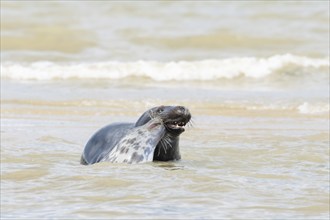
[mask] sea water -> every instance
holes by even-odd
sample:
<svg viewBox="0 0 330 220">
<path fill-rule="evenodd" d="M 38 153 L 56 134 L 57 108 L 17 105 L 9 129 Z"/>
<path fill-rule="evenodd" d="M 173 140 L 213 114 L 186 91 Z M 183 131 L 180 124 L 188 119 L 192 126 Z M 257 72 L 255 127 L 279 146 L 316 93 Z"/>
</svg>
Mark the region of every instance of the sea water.
<svg viewBox="0 0 330 220">
<path fill-rule="evenodd" d="M 327 219 L 329 215 L 329 2 L 325 1 L 182 1 L 127 1 L 121 2 L 89 1 L 1 1 L 1 219 L 259 219 Z M 79 165 L 80 157 L 87 140 L 100 128 L 112 122 L 135 122 L 143 112 L 157 105 L 184 105 L 192 112 L 192 123 L 181 136 L 180 145 L 182 160 L 171 162 L 157 162 L 134 165 L 103 163 L 87 166 Z"/>
</svg>

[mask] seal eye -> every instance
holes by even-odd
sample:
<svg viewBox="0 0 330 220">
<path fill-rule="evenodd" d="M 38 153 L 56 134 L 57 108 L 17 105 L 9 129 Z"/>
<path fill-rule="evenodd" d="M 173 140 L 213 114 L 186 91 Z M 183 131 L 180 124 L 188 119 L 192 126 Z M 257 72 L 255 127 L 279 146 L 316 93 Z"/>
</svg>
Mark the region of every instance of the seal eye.
<svg viewBox="0 0 330 220">
<path fill-rule="evenodd" d="M 157 113 L 162 113 L 164 110 L 165 109 L 161 107 L 157 109 Z"/>
</svg>

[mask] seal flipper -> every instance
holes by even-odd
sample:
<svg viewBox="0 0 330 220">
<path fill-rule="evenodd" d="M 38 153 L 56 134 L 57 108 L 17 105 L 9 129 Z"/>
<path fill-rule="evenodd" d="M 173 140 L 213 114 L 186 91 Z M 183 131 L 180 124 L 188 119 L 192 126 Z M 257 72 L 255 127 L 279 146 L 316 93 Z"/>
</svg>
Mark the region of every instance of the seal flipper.
<svg viewBox="0 0 330 220">
<path fill-rule="evenodd" d="M 80 164 L 84 165 L 88 165 L 88 164 L 84 158 L 83 153 L 81 156 Z"/>
</svg>

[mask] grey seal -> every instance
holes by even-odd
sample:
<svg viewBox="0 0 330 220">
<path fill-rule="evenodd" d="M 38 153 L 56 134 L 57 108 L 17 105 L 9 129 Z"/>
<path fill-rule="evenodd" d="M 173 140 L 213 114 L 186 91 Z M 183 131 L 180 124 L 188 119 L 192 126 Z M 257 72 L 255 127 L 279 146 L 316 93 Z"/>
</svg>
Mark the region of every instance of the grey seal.
<svg viewBox="0 0 330 220">
<path fill-rule="evenodd" d="M 108 161 L 114 163 L 130 163 L 128 164 L 136 163 L 149 162 L 153 161 L 154 151 L 161 138 L 165 135 L 165 128 L 163 124 L 161 119 L 158 117 L 152 119 L 144 125 L 132 128 L 128 132 L 116 145 L 109 153 L 108 155 L 104 157 L 101 161 Z"/>
<path fill-rule="evenodd" d="M 153 154 L 152 161 L 164 161 L 177 160 L 181 159 L 179 147 L 179 135 L 184 132 L 186 124 L 190 122 L 191 116 L 190 112 L 186 107 L 180 106 L 159 106 L 150 109 L 142 114 L 136 123 L 113 123 L 102 128 L 93 135 L 88 141 L 83 151 L 80 162 L 84 165 L 88 165 L 104 161 L 110 161 L 111 163 L 110 155 L 118 154 L 118 149 L 124 152 L 127 150 L 127 153 L 116 157 L 118 158 L 112 162 L 128 162 L 133 153 L 128 153 L 129 149 L 137 148 L 142 149 L 142 145 L 147 143 L 148 137 L 153 144 L 149 144 L 146 148 L 152 151 L 148 154 Z M 147 159 L 141 159 L 141 162 L 149 161 L 151 157 L 148 156 Z M 133 139 L 139 136 L 145 136 L 143 138 Z M 132 163 L 134 163 L 139 160 L 135 159 Z M 148 126 L 152 126 L 150 130 L 148 130 Z M 121 150 L 125 147 L 125 151 Z M 134 152 L 133 149 L 129 152 Z"/>
</svg>

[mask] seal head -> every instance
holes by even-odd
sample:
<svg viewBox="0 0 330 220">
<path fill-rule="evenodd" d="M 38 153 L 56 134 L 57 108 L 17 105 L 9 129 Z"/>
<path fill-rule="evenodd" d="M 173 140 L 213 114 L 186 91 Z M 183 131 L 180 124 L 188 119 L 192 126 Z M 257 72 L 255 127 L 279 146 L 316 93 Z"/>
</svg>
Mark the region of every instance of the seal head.
<svg viewBox="0 0 330 220">
<path fill-rule="evenodd" d="M 158 106 L 160 107 L 155 107 L 151 109 L 146 112 L 139 118 L 135 124 L 135 127 L 146 123 L 154 117 L 159 116 L 163 121 L 166 131 L 163 137 L 158 144 L 154 152 L 154 161 L 162 161 L 177 160 L 181 159 L 179 147 L 179 138 L 180 134 L 184 132 L 186 124 L 191 120 L 191 115 L 190 111 L 186 108 L 182 106 Z"/>
</svg>

